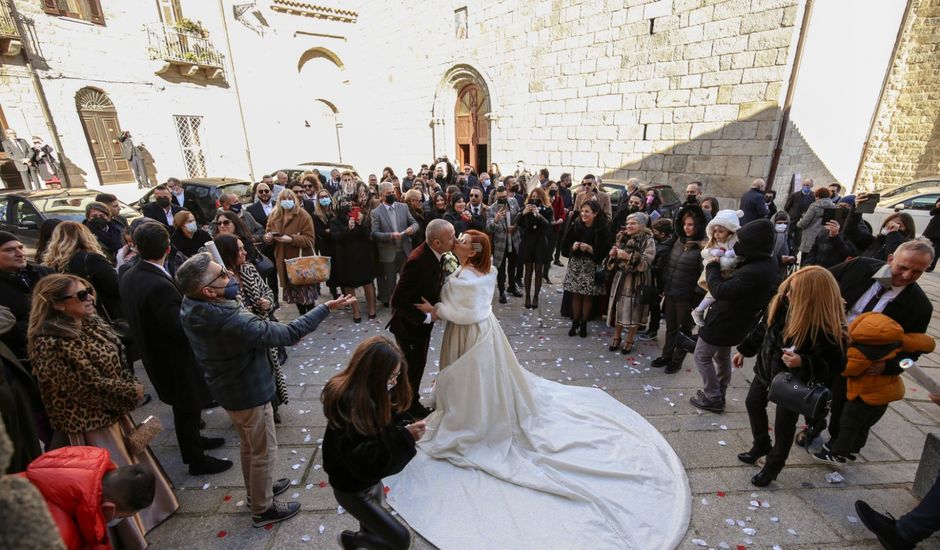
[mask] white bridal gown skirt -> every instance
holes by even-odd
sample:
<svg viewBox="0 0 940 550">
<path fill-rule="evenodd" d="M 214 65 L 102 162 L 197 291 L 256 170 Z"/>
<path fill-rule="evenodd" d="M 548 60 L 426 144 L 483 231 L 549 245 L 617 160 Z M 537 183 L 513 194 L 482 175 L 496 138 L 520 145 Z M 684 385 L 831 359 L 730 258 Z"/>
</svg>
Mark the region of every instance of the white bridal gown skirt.
<svg viewBox="0 0 940 550">
<path fill-rule="evenodd" d="M 441 549 L 673 549 L 682 541 L 690 519 L 691 496 L 687 478 L 679 458 L 658 431 L 641 416 L 599 389 L 567 386 L 536 377 L 520 366 L 496 318 L 492 315 L 476 325 L 447 325 L 442 348 L 458 359 L 441 371 L 435 386 L 436 410 L 427 418 L 428 432 L 418 446 L 418 454 L 399 475 L 384 479 L 390 490 L 386 499 L 415 530 Z"/>
</svg>

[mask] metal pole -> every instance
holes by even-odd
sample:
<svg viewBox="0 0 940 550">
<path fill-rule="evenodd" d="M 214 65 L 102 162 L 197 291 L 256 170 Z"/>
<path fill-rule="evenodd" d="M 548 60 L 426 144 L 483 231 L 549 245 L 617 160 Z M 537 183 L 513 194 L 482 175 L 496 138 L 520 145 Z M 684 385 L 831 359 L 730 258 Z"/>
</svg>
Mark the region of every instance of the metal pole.
<svg viewBox="0 0 940 550">
<path fill-rule="evenodd" d="M 65 187 L 70 188 L 71 182 L 66 164 L 63 160 L 64 151 L 42 84 L 40 79 L 35 70 L 31 60 L 31 54 L 23 27 L 13 0 L 8 0 L 6 4 L 11 17 L 14 22 L 22 44 L 22 51 L 25 65 L 31 78 L 32 84 L 47 126 L 47 130 L 59 156 L 61 168 L 61 180 Z"/>
<path fill-rule="evenodd" d="M 229 33 L 224 5 L 224 0 L 219 0 L 219 5 L 224 31 L 226 45 L 229 58 L 232 69 L 232 78 L 243 134 L 246 158 L 248 163 L 249 176 L 252 183 L 256 182 L 250 150 L 250 145 L 244 111 L 243 107 L 236 73 L 235 64 Z"/>
</svg>

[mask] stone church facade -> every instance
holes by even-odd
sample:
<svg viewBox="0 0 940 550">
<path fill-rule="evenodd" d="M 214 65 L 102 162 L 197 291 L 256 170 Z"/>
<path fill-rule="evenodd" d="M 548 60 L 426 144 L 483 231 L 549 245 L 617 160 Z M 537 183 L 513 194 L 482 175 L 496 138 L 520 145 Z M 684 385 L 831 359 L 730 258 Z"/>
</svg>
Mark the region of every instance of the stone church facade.
<svg viewBox="0 0 940 550">
<path fill-rule="evenodd" d="M 0 27 L 0 126 L 16 128 L 21 136 L 38 135 L 61 151 L 71 183 L 132 194 L 136 186 L 114 138 L 126 129 L 145 147 L 151 179 L 207 175 L 252 178 L 305 161 L 350 162 L 364 175 L 388 165 L 400 172 L 442 155 L 484 169 L 494 161 L 508 174 L 520 158 L 532 169 L 547 167 L 553 175 L 594 173 L 609 179 L 636 178 L 681 187 L 691 180 L 703 180 L 708 194 L 735 201 L 755 178 L 775 172 L 774 187 L 785 192 L 796 173 L 823 181 L 837 180 L 788 114 L 787 92 L 793 80 L 808 0 L 524 0 L 433 2 L 415 0 L 342 2 L 326 5 L 290 0 L 134 0 L 12 0 Z M 924 71 L 901 70 L 893 60 L 887 87 L 900 91 L 882 93 L 865 158 L 861 181 L 889 181 L 909 176 L 878 155 L 897 156 L 884 143 L 895 143 L 894 133 L 916 135 L 922 130 L 892 123 L 893 103 L 904 100 L 906 74 L 931 75 L 930 56 L 905 54 L 904 63 L 921 58 Z M 906 36 L 936 33 L 936 17 L 910 17 L 911 10 L 933 13 L 939 0 L 910 0 L 897 54 L 924 49 L 925 39 L 903 41 Z M 904 151 L 937 149 L 937 138 L 905 139 Z M 922 103 L 916 116 L 934 123 L 940 106 Z M 937 155 L 917 161 L 936 172 Z"/>
</svg>

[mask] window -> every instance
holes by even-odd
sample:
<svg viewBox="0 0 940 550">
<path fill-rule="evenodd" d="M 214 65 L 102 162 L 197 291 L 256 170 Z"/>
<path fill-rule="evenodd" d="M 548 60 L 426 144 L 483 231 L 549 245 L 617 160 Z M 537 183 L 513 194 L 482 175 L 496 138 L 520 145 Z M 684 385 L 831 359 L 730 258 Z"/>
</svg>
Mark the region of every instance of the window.
<svg viewBox="0 0 940 550">
<path fill-rule="evenodd" d="M 84 20 L 96 24 L 101 25 L 105 24 L 103 13 L 99 0 L 41 0 L 43 10 L 48 14 L 67 17 Z"/>
<path fill-rule="evenodd" d="M 158 8 L 162 22 L 173 27 L 181 17 L 181 11 L 178 0 L 157 0 Z"/>
<path fill-rule="evenodd" d="M 206 177 L 205 153 L 204 148 L 204 139 L 202 131 L 202 116 L 174 116 L 175 123 L 185 164 L 189 178 Z"/>
<path fill-rule="evenodd" d="M 14 224 L 20 227 L 30 226 L 37 229 L 42 222 L 42 219 L 38 211 L 30 204 L 24 201 L 20 201 L 16 203 L 15 219 L 13 220 Z"/>
<path fill-rule="evenodd" d="M 940 198 L 940 194 L 933 193 L 935 194 L 930 194 L 922 195 L 911 200 L 905 202 L 905 207 L 914 210 L 932 210 Z"/>
</svg>

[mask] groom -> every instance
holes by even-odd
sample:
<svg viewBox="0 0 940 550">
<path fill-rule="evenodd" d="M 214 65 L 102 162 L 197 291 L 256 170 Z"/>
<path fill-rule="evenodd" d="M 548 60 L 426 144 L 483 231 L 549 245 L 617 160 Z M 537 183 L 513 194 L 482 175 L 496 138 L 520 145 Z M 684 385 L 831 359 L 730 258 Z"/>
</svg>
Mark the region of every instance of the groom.
<svg viewBox="0 0 940 550">
<path fill-rule="evenodd" d="M 417 419 L 426 417 L 431 411 L 420 404 L 420 384 L 424 373 L 433 325 L 432 315 L 423 313 L 415 307 L 424 299 L 433 305 L 439 301 L 444 278 L 442 266 L 442 255 L 453 248 L 455 237 L 454 227 L 444 219 L 434 219 L 426 227 L 426 240 L 410 254 L 403 266 L 400 277 L 391 298 L 392 316 L 388 326 L 404 354 L 409 380 L 413 393 L 412 404 L 409 412 Z"/>
</svg>

